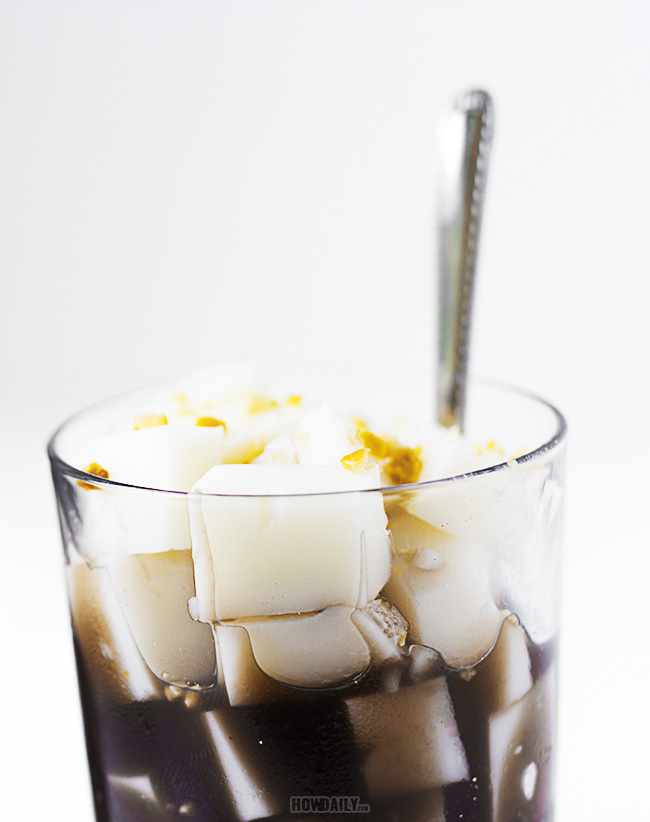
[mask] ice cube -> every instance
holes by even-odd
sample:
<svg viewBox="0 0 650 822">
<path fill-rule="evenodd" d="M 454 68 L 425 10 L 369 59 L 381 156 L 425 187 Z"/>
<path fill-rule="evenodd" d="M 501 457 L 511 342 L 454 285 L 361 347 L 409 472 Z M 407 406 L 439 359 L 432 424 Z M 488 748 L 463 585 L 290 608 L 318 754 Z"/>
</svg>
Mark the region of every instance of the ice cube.
<svg viewBox="0 0 650 822">
<path fill-rule="evenodd" d="M 485 552 L 478 544 L 453 537 L 410 515 L 399 513 L 391 517 L 389 524 L 395 550 L 393 572 L 382 594 L 404 615 L 410 624 L 409 641 L 428 646 L 440 653 L 448 665 L 459 669 L 473 665 L 489 652 L 496 640 L 504 617 L 496 606 L 491 592 L 488 559 Z M 427 562 L 423 568 L 422 556 L 436 555 L 436 562 Z"/>
<path fill-rule="evenodd" d="M 194 487 L 188 501 L 200 620 L 209 621 L 316 612 L 335 604 L 356 606 L 361 598 L 364 604 L 375 597 L 390 573 L 390 549 L 381 494 L 363 491 L 377 486 L 377 469 L 353 473 L 342 466 L 256 465 L 223 465 L 212 468 Z M 336 491 L 349 493 L 322 493 Z"/>
<path fill-rule="evenodd" d="M 160 679 L 171 684 L 209 686 L 216 682 L 216 658 L 213 634 L 210 626 L 191 619 L 187 602 L 194 594 L 193 568 L 190 549 L 153 554 L 107 557 L 104 561 L 133 636 L 150 670 Z"/>
<path fill-rule="evenodd" d="M 468 778 L 468 768 L 464 750 L 459 736 L 445 678 L 439 677 L 427 682 L 403 688 L 396 693 L 364 695 L 345 700 L 357 744 L 364 755 L 363 771 L 371 797 L 384 799 L 437 788 Z"/>
</svg>

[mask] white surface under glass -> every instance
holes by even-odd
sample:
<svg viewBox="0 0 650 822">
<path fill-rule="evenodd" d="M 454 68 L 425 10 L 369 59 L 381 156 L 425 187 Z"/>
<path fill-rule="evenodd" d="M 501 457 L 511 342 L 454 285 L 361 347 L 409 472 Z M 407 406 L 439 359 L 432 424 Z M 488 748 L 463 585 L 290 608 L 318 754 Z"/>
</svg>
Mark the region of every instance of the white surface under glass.
<svg viewBox="0 0 650 822">
<path fill-rule="evenodd" d="M 6 654 L 0 688 L 5 746 L 10 753 L 1 815 L 9 819 L 46 819 L 57 809 L 68 819 L 89 822 L 92 816 L 54 505 L 44 447 L 54 424 L 81 406 L 127 388 L 176 376 L 203 362 L 259 352 L 267 359 L 354 360 L 401 366 L 408 348 L 411 365 L 428 379 L 432 357 L 432 274 L 433 133 L 441 109 L 461 87 L 483 84 L 495 97 L 498 118 L 481 249 L 472 370 L 530 388 L 557 403 L 567 415 L 572 434 L 568 456 L 558 820 L 648 822 L 643 792 L 650 724 L 642 705 L 650 685 L 644 654 L 650 555 L 647 549 L 648 386 L 642 370 L 650 344 L 647 317 L 650 278 L 645 275 L 648 183 L 650 179 L 650 53 L 647 47 L 648 9 L 633 0 L 599 8 L 582 0 L 541 4 L 413 2 L 255 2 L 59 2 L 7 0 L 0 5 L 0 270 L 1 488 L 5 549 L 1 614 Z"/>
</svg>

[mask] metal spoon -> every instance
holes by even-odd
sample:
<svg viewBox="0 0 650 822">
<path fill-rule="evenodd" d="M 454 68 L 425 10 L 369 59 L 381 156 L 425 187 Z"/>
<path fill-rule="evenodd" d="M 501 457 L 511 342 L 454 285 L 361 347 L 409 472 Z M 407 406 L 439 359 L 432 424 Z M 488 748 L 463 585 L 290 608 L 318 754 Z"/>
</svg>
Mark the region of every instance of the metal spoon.
<svg viewBox="0 0 650 822">
<path fill-rule="evenodd" d="M 438 215 L 439 249 L 439 335 L 437 391 L 437 419 L 443 426 L 463 428 L 465 404 L 472 299 L 485 185 L 493 128 L 493 109 L 491 97 L 485 91 L 474 90 L 461 95 L 444 125 L 440 137 L 440 165 Z"/>
</svg>

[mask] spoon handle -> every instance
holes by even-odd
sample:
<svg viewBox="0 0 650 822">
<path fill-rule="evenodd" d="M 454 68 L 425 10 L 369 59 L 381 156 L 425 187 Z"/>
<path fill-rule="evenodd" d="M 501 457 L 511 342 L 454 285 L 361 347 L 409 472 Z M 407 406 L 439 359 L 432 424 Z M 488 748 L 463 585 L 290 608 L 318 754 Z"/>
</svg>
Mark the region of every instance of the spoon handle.
<svg viewBox="0 0 650 822">
<path fill-rule="evenodd" d="M 460 97 L 444 126 L 440 139 L 441 160 L 438 209 L 439 259 L 439 330 L 437 395 L 437 419 L 445 427 L 457 426 L 462 431 L 464 419 L 472 298 L 484 194 L 493 127 L 493 109 L 491 97 L 485 91 L 473 90 Z"/>
</svg>

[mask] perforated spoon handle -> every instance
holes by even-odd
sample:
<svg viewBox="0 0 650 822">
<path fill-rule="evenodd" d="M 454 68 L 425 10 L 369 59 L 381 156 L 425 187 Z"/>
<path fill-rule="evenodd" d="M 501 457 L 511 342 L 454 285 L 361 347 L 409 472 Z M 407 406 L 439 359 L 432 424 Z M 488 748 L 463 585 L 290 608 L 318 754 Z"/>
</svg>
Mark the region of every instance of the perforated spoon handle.
<svg viewBox="0 0 650 822">
<path fill-rule="evenodd" d="M 493 107 L 490 95 L 484 91 L 474 90 L 461 95 L 444 125 L 440 138 L 440 154 L 438 216 L 439 252 L 439 335 L 437 391 L 437 419 L 443 426 L 463 428 L 468 367 L 472 301 L 486 178 L 493 131 Z"/>
</svg>

